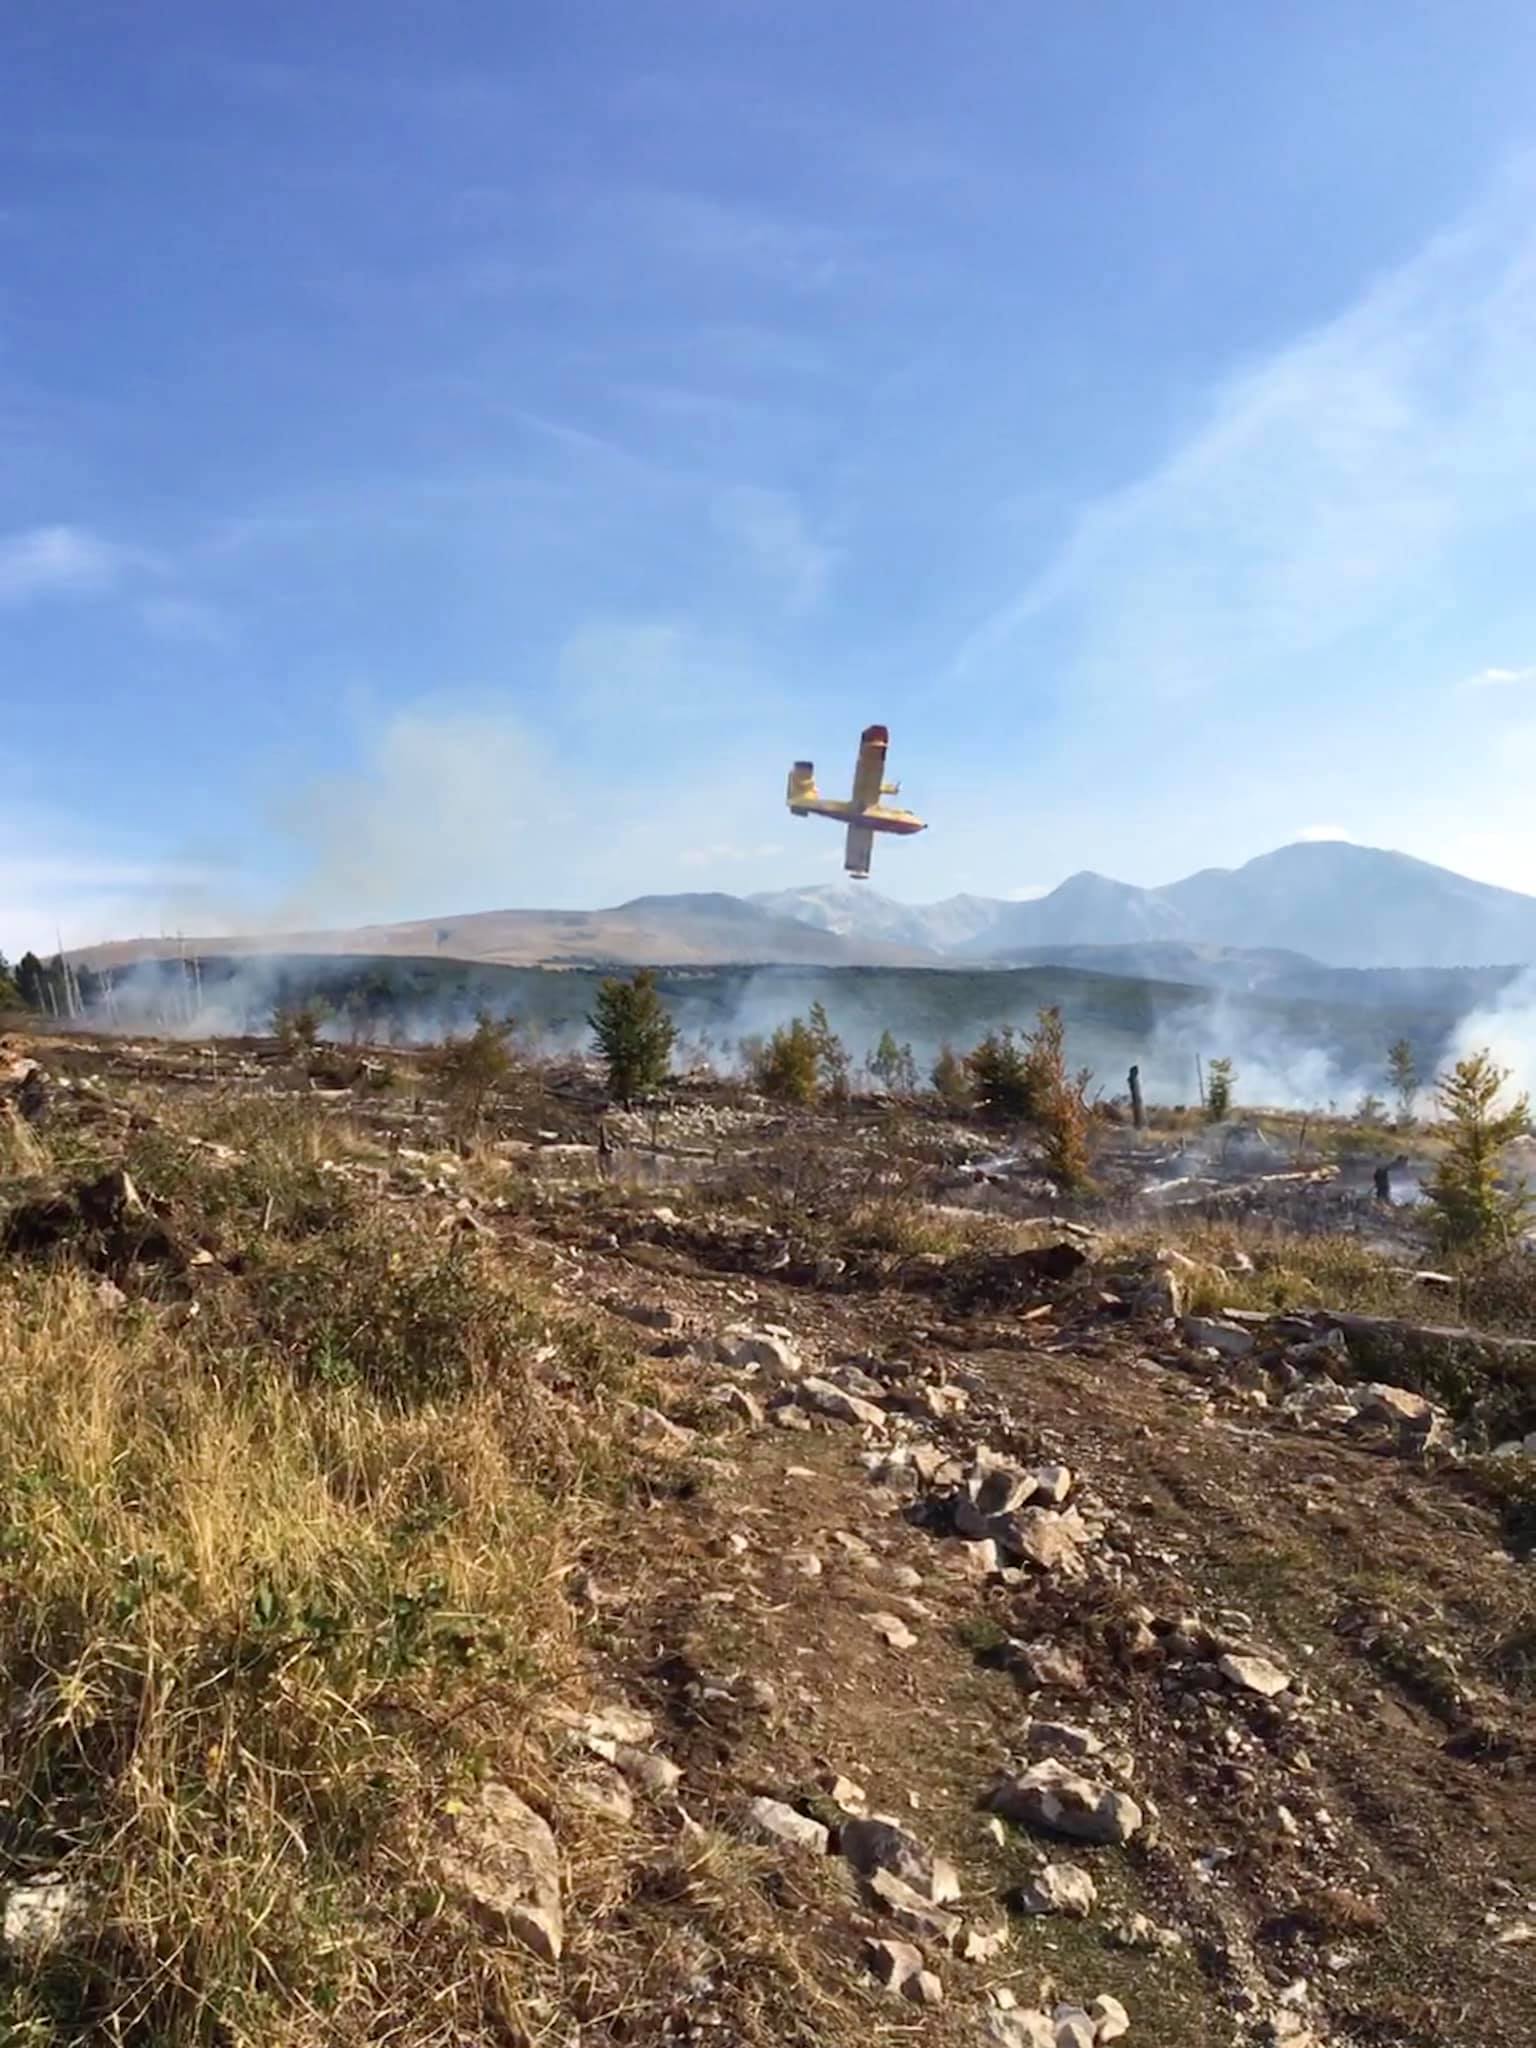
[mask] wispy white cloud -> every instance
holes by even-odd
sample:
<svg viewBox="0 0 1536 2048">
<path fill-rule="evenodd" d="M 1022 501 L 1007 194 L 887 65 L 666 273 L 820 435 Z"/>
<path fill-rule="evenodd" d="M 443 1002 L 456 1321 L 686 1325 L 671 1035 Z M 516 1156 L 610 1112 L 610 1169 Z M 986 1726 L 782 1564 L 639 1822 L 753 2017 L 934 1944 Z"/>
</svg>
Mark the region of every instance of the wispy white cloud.
<svg viewBox="0 0 1536 2048">
<path fill-rule="evenodd" d="M 1304 843 L 1353 843 L 1353 836 L 1341 825 L 1323 823 L 1304 826 L 1295 833 L 1296 841 Z"/>
<path fill-rule="evenodd" d="M 715 518 L 720 530 L 742 546 L 758 571 L 778 587 L 790 612 L 804 612 L 814 607 L 824 593 L 837 561 L 837 551 L 816 539 L 808 529 L 798 501 L 786 492 L 758 487 L 738 486 L 720 494 L 715 503 Z"/>
<path fill-rule="evenodd" d="M 1461 688 L 1479 688 L 1509 686 L 1524 686 L 1536 683 L 1536 665 L 1517 668 L 1497 666 L 1486 667 L 1464 678 Z"/>
<path fill-rule="evenodd" d="M 60 524 L 35 527 L 0 539 L 0 605 L 19 606 L 49 598 L 99 595 L 113 589 L 128 572 L 149 566 L 149 558 L 139 551 L 118 545 L 82 527 Z"/>
<path fill-rule="evenodd" d="M 1536 508 L 1528 451 L 1536 428 L 1536 174 L 1521 165 L 1470 214 L 1332 320 L 1227 381 L 1198 425 L 1151 474 L 1088 505 L 1056 558 L 971 633 L 954 660 L 955 676 L 1007 665 L 1026 631 L 1040 625 L 1069 637 L 1063 680 L 1078 705 L 1103 697 L 1176 701 L 1219 689 L 1252 690 L 1256 674 L 1274 675 L 1368 627 L 1379 635 L 1425 615 L 1448 573 L 1477 558 L 1489 534 L 1530 527 Z"/>
</svg>

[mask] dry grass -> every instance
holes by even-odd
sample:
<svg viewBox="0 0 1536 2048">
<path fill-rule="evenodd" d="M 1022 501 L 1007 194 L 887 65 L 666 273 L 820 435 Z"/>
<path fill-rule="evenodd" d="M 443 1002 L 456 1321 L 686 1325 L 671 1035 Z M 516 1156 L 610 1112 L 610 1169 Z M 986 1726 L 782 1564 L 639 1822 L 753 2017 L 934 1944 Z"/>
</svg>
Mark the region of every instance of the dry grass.
<svg viewBox="0 0 1536 2048">
<path fill-rule="evenodd" d="M 337 1194 L 312 1165 L 334 1138 L 300 1114 L 240 1130 L 243 1159 L 224 1166 L 157 1130 L 135 1144 L 134 1172 L 180 1226 L 196 1216 L 229 1265 L 190 1306 L 172 1290 L 113 1308 L 91 1273 L 72 1263 L 0 1269 L 0 1723 L 5 1729 L 0 1845 L 16 1877 L 62 1870 L 86 1905 L 74 1937 L 45 1962 L 0 1964 L 0 2039 L 19 2042 L 259 2043 L 504 2041 L 523 1971 L 460 1924 L 423 1880 L 419 1830 L 450 1787 L 482 1769 L 535 1771 L 526 1736 L 538 1702 L 573 1681 L 578 1655 L 561 1575 L 620 1477 L 601 1419 L 617 1364 L 588 1330 L 549 1315 L 484 1254 L 376 1217 Z"/>
</svg>

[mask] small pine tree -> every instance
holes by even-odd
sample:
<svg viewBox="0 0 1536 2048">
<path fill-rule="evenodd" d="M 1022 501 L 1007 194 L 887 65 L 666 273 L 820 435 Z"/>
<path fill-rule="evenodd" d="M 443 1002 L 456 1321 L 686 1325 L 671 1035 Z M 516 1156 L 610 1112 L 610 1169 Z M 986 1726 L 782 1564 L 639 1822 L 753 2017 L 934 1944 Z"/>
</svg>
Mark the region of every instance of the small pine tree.
<svg viewBox="0 0 1536 2048">
<path fill-rule="evenodd" d="M 776 1100 L 807 1105 L 815 1103 L 821 1090 L 822 1048 L 809 1023 L 798 1017 L 775 1029 L 767 1043 L 752 1048 L 750 1073 L 756 1090 Z"/>
<path fill-rule="evenodd" d="M 866 1065 L 872 1078 L 889 1092 L 895 1092 L 901 1064 L 901 1050 L 890 1029 L 885 1028 L 876 1047 L 867 1056 Z"/>
<path fill-rule="evenodd" d="M 1414 1121 L 1415 1108 L 1419 1085 L 1415 1056 L 1411 1044 L 1405 1039 L 1399 1039 L 1390 1047 L 1388 1055 L 1388 1078 L 1397 1102 L 1399 1128 L 1410 1129 Z"/>
<path fill-rule="evenodd" d="M 9 964 L 3 953 L 0 953 L 0 1010 L 17 1010 L 23 1007 L 20 991 Z"/>
<path fill-rule="evenodd" d="M 274 1008 L 272 1019 L 273 1032 L 287 1052 L 313 1051 L 318 1044 L 322 1015 L 319 1005 L 314 1003 L 301 1003 L 294 1006 L 280 1005 Z"/>
<path fill-rule="evenodd" d="M 449 1036 L 427 1063 L 448 1098 L 453 1123 L 461 1136 L 470 1136 L 480 1128 L 491 1097 L 508 1089 L 517 1071 L 509 1042 L 516 1027 L 514 1018 L 495 1019 L 483 1010 L 478 1013 L 474 1030 L 464 1037 Z"/>
<path fill-rule="evenodd" d="M 15 968 L 14 977 L 23 1007 L 34 1012 L 44 1013 L 53 1011 L 48 971 L 35 953 L 29 950 L 22 955 Z"/>
<path fill-rule="evenodd" d="M 1233 1094 L 1236 1078 L 1232 1060 L 1226 1057 L 1212 1059 L 1208 1068 L 1206 1111 L 1207 1120 L 1213 1123 L 1221 1123 L 1230 1115 L 1233 1104 Z"/>
<path fill-rule="evenodd" d="M 609 1093 L 615 1099 L 626 1104 L 660 1087 L 668 1076 L 677 1030 L 657 990 L 652 972 L 641 968 L 627 981 L 615 978 L 605 980 L 599 990 L 593 1014 L 587 1019 L 607 1068 Z"/>
<path fill-rule="evenodd" d="M 832 1029 L 823 1004 L 817 1000 L 811 1006 L 808 1019 L 808 1027 L 816 1042 L 819 1086 L 822 1093 L 833 1102 L 846 1102 L 849 1092 L 850 1058 L 843 1042 Z"/>
<path fill-rule="evenodd" d="M 1031 1104 L 1031 1119 L 1040 1133 L 1045 1169 L 1063 1190 L 1078 1192 L 1090 1185 L 1090 1146 L 1091 1118 L 1086 1094 L 1093 1078 L 1087 1068 L 1071 1074 L 1066 1065 L 1064 1021 L 1060 1009 L 1050 1005 L 1039 1010 L 1035 1031 L 1029 1035 L 1025 1060 Z"/>
<path fill-rule="evenodd" d="M 1366 1093 L 1361 1099 L 1355 1111 L 1355 1122 L 1360 1126 L 1371 1129 L 1379 1129 L 1385 1127 L 1387 1104 L 1373 1093 Z"/>
<path fill-rule="evenodd" d="M 972 1098 L 971 1078 L 965 1061 L 946 1041 L 940 1047 L 930 1072 L 930 1083 L 942 1102 L 951 1109 L 962 1110 L 970 1106 Z"/>
<path fill-rule="evenodd" d="M 1481 1251 L 1499 1248 L 1516 1233 L 1531 1206 L 1526 1190 L 1508 1191 L 1498 1185 L 1499 1166 L 1505 1146 L 1526 1132 L 1530 1119 L 1529 1099 L 1522 1093 L 1507 1108 L 1498 1108 L 1498 1097 L 1509 1076 L 1485 1050 L 1462 1060 L 1436 1084 L 1436 1100 L 1448 1128 L 1446 1147 L 1428 1191 L 1439 1238 L 1448 1251 Z"/>
<path fill-rule="evenodd" d="M 974 1101 L 983 1114 L 1000 1118 L 1028 1120 L 1033 1110 L 1032 1080 L 1025 1049 L 1011 1025 L 988 1033 L 966 1057 L 965 1064 Z"/>
<path fill-rule="evenodd" d="M 876 1048 L 867 1056 L 866 1065 L 872 1077 L 892 1095 L 911 1095 L 917 1092 L 918 1083 L 916 1063 L 910 1044 L 898 1044 L 890 1030 L 885 1029 Z"/>
</svg>

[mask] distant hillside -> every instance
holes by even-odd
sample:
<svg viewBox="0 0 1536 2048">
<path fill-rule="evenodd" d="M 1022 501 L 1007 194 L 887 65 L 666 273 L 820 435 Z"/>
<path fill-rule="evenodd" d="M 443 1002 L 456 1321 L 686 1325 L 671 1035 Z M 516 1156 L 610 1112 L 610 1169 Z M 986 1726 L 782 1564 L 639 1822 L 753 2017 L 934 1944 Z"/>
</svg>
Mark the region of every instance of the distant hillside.
<svg viewBox="0 0 1536 2048">
<path fill-rule="evenodd" d="M 618 906 L 593 911 L 503 910 L 341 930 L 188 937 L 179 946 L 196 955 L 359 955 L 479 961 L 512 965 L 710 963 L 902 964 L 929 956 L 903 945 L 865 937 L 845 939 L 726 893 L 642 896 Z M 161 939 L 144 938 L 84 949 L 76 956 L 89 966 L 119 966 L 135 960 L 165 957 L 178 948 Z"/>
<path fill-rule="evenodd" d="M 779 891 L 746 899 L 719 892 L 645 896 L 593 911 L 501 910 L 353 929 L 188 939 L 186 947 L 200 953 L 371 954 L 524 964 L 749 963 L 823 965 L 908 965 L 1062 958 L 1083 947 L 1132 949 L 1108 965 L 1115 973 L 1146 972 L 1239 987 L 1308 988 L 1276 970 L 1275 955 L 1303 963 L 1293 971 L 1482 969 L 1536 962 L 1536 898 L 1472 881 L 1402 854 L 1342 843 L 1287 846 L 1235 870 L 1209 869 L 1159 889 L 1139 888 L 1085 870 L 1029 902 L 961 895 L 930 905 L 905 905 L 853 884 Z M 79 957 L 92 966 L 167 954 L 167 941 L 142 939 L 85 950 Z"/>
</svg>

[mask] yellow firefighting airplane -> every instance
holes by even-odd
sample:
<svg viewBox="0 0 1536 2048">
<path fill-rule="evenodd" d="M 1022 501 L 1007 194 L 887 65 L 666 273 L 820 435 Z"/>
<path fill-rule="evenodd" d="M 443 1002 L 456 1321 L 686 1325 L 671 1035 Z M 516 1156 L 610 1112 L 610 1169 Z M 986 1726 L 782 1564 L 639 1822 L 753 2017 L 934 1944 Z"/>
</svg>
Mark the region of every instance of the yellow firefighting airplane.
<svg viewBox="0 0 1536 2048">
<path fill-rule="evenodd" d="M 889 734 L 885 726 L 872 725 L 862 732 L 850 801 L 825 798 L 818 793 L 812 762 L 795 762 L 788 777 L 787 805 L 794 816 L 819 815 L 847 823 L 845 869 L 855 878 L 868 878 L 874 837 L 877 832 L 907 835 L 926 829 L 925 823 L 911 812 L 881 804 L 882 796 L 898 794 L 900 785 L 883 781 Z"/>
</svg>

